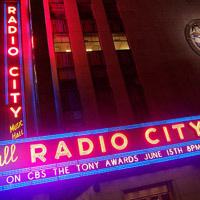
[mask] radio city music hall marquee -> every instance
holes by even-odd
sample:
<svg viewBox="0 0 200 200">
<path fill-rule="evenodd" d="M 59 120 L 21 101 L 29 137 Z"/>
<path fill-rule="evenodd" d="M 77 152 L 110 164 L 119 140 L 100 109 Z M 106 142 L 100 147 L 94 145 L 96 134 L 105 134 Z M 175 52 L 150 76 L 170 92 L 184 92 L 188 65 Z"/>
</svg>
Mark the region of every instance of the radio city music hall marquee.
<svg viewBox="0 0 200 200">
<path fill-rule="evenodd" d="M 5 103 L 7 107 L 9 117 L 9 123 L 8 127 L 9 133 L 9 138 L 14 139 L 24 137 L 25 131 L 25 106 L 24 97 L 23 68 L 22 61 L 21 38 L 20 15 L 20 5 L 17 1 L 16 3 L 4 3 L 4 47 L 5 51 L 4 55 L 5 77 Z"/>
<path fill-rule="evenodd" d="M 200 155 L 200 116 L 191 117 L 162 121 L 152 122 L 141 124 L 101 129 L 79 132 L 68 133 L 31 138 L 3 141 L 0 142 L 0 190 L 2 191 L 27 186 L 76 178 L 86 177 L 92 175 L 134 168 L 174 160 Z"/>
</svg>

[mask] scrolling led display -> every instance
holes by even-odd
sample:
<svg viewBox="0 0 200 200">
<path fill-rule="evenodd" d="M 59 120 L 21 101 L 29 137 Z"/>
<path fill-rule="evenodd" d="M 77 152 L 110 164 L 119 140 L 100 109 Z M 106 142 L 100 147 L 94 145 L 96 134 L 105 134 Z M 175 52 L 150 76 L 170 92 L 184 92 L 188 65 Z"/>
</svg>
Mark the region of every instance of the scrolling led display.
<svg viewBox="0 0 200 200">
<path fill-rule="evenodd" d="M 2 191 L 27 186 L 75 178 L 79 178 L 92 175 L 144 166 L 189 157 L 200 155 L 200 115 L 191 117 L 133 125 L 93 130 L 89 131 L 77 132 L 38 137 L 4 141 L 0 142 L 0 190 Z"/>
<path fill-rule="evenodd" d="M 22 61 L 21 40 L 20 14 L 20 4 L 16 2 L 17 3 L 5 3 L 4 6 L 4 36 L 5 59 L 4 57 L 5 69 L 5 102 L 8 108 L 9 118 L 9 138 L 15 139 L 24 137 L 26 133 L 25 126 L 25 117 L 24 90 Z"/>
</svg>

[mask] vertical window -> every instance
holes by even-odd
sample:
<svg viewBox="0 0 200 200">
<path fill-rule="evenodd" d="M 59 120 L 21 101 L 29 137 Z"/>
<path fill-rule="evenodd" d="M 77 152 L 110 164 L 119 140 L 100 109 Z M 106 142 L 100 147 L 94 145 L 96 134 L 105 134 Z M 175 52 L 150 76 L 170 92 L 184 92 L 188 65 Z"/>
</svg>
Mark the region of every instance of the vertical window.
<svg viewBox="0 0 200 200">
<path fill-rule="evenodd" d="M 117 113 L 115 102 L 113 94 L 112 89 L 110 86 L 104 58 L 103 53 L 102 51 L 98 51 L 94 52 L 87 52 L 88 58 L 89 63 L 92 77 L 97 103 L 99 110 L 102 123 L 103 126 L 106 127 L 115 126 L 119 124 Z"/>
<path fill-rule="evenodd" d="M 139 78 L 135 64 L 133 60 L 132 54 L 130 50 L 125 50 L 121 51 L 117 51 L 117 54 L 121 69 L 124 80 L 129 98 L 131 103 L 132 109 L 135 116 L 136 122 L 136 123 L 140 123 L 146 121 L 148 121 L 149 113 L 148 107 L 146 99 L 142 85 L 140 82 Z"/>
<path fill-rule="evenodd" d="M 58 77 L 62 107 L 64 118 L 65 125 L 65 129 L 68 131 L 76 130 L 80 130 L 84 127 L 82 109 L 80 97 L 79 92 L 76 81 L 76 77 L 73 59 L 71 49 L 67 23 L 64 7 L 63 0 L 50 0 L 51 22 L 52 22 L 53 36 L 54 48 L 56 60 Z"/>
<path fill-rule="evenodd" d="M 54 48 L 55 52 L 71 52 L 70 42 L 69 40 L 69 36 L 67 35 L 55 35 L 54 38 Z"/>
<path fill-rule="evenodd" d="M 100 51 L 101 49 L 101 47 L 99 37 L 97 33 L 84 33 L 84 39 L 86 50 L 87 51 Z"/>
<path fill-rule="evenodd" d="M 113 43 L 114 41 L 115 50 L 126 50 L 130 49 L 128 43 L 127 38 L 125 34 L 126 33 L 121 32 L 123 33 L 112 33 Z"/>
</svg>

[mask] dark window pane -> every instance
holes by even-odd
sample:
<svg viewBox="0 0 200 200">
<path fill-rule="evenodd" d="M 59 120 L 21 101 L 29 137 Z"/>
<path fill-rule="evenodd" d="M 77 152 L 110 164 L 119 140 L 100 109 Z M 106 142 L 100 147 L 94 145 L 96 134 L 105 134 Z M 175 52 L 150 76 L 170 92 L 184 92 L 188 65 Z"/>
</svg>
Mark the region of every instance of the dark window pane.
<svg viewBox="0 0 200 200">
<path fill-rule="evenodd" d="M 162 196 L 162 200 L 170 200 L 169 194 L 163 194 Z"/>
<path fill-rule="evenodd" d="M 97 33 L 98 32 L 96 22 L 94 19 L 81 19 L 81 24 L 83 33 Z"/>
<path fill-rule="evenodd" d="M 80 19 L 93 19 L 93 13 L 91 8 L 91 4 L 78 4 L 78 8 Z"/>
<path fill-rule="evenodd" d="M 68 33 L 67 21 L 64 19 L 52 19 L 52 26 L 53 32 L 54 34 L 59 33 Z"/>
<path fill-rule="evenodd" d="M 106 13 L 108 19 L 120 19 L 120 17 L 118 9 L 117 4 L 113 3 L 115 4 L 104 4 L 104 6 Z"/>
<path fill-rule="evenodd" d="M 57 68 L 68 67 L 74 67 L 73 56 L 72 58 L 72 53 L 55 53 L 57 64 Z"/>
<path fill-rule="evenodd" d="M 64 0 L 49 0 L 49 4 L 50 3 L 60 4 L 64 2 Z"/>
</svg>

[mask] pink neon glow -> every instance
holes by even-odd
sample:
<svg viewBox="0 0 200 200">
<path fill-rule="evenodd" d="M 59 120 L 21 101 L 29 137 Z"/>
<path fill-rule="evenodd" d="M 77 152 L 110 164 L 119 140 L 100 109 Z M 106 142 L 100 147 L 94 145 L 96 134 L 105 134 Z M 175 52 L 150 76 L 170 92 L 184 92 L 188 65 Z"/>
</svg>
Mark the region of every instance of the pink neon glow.
<svg viewBox="0 0 200 200">
<path fill-rule="evenodd" d="M 17 8 L 12 6 L 9 6 L 8 9 L 8 14 L 16 14 L 16 12 Z"/>
<path fill-rule="evenodd" d="M 17 32 L 17 28 L 14 26 L 8 26 L 8 34 L 13 34 Z"/>
<path fill-rule="evenodd" d="M 16 78 L 15 80 L 14 78 L 13 83 L 13 89 L 16 90 L 17 88 Z"/>
<path fill-rule="evenodd" d="M 11 16 L 8 21 L 8 24 L 13 23 L 17 24 L 17 21 L 14 16 Z"/>
<path fill-rule="evenodd" d="M 15 42 L 15 37 L 13 35 L 11 38 L 11 42 L 14 46 Z"/>
<path fill-rule="evenodd" d="M 15 47 L 12 47 L 8 49 L 8 54 L 12 56 L 15 56 L 19 54 L 19 49 Z"/>
<path fill-rule="evenodd" d="M 19 73 L 15 73 L 12 71 L 19 70 L 19 67 L 13 67 L 9 70 L 9 74 L 14 77 L 20 76 L 19 75 Z"/>
<path fill-rule="evenodd" d="M 12 106 L 10 109 L 13 113 L 15 118 L 18 118 L 18 114 L 19 112 L 22 108 L 23 107 L 19 106 L 16 111 Z"/>
<path fill-rule="evenodd" d="M 17 103 L 17 96 L 20 96 L 20 93 L 11 93 L 10 96 L 12 96 L 14 100 L 14 103 Z"/>
</svg>

